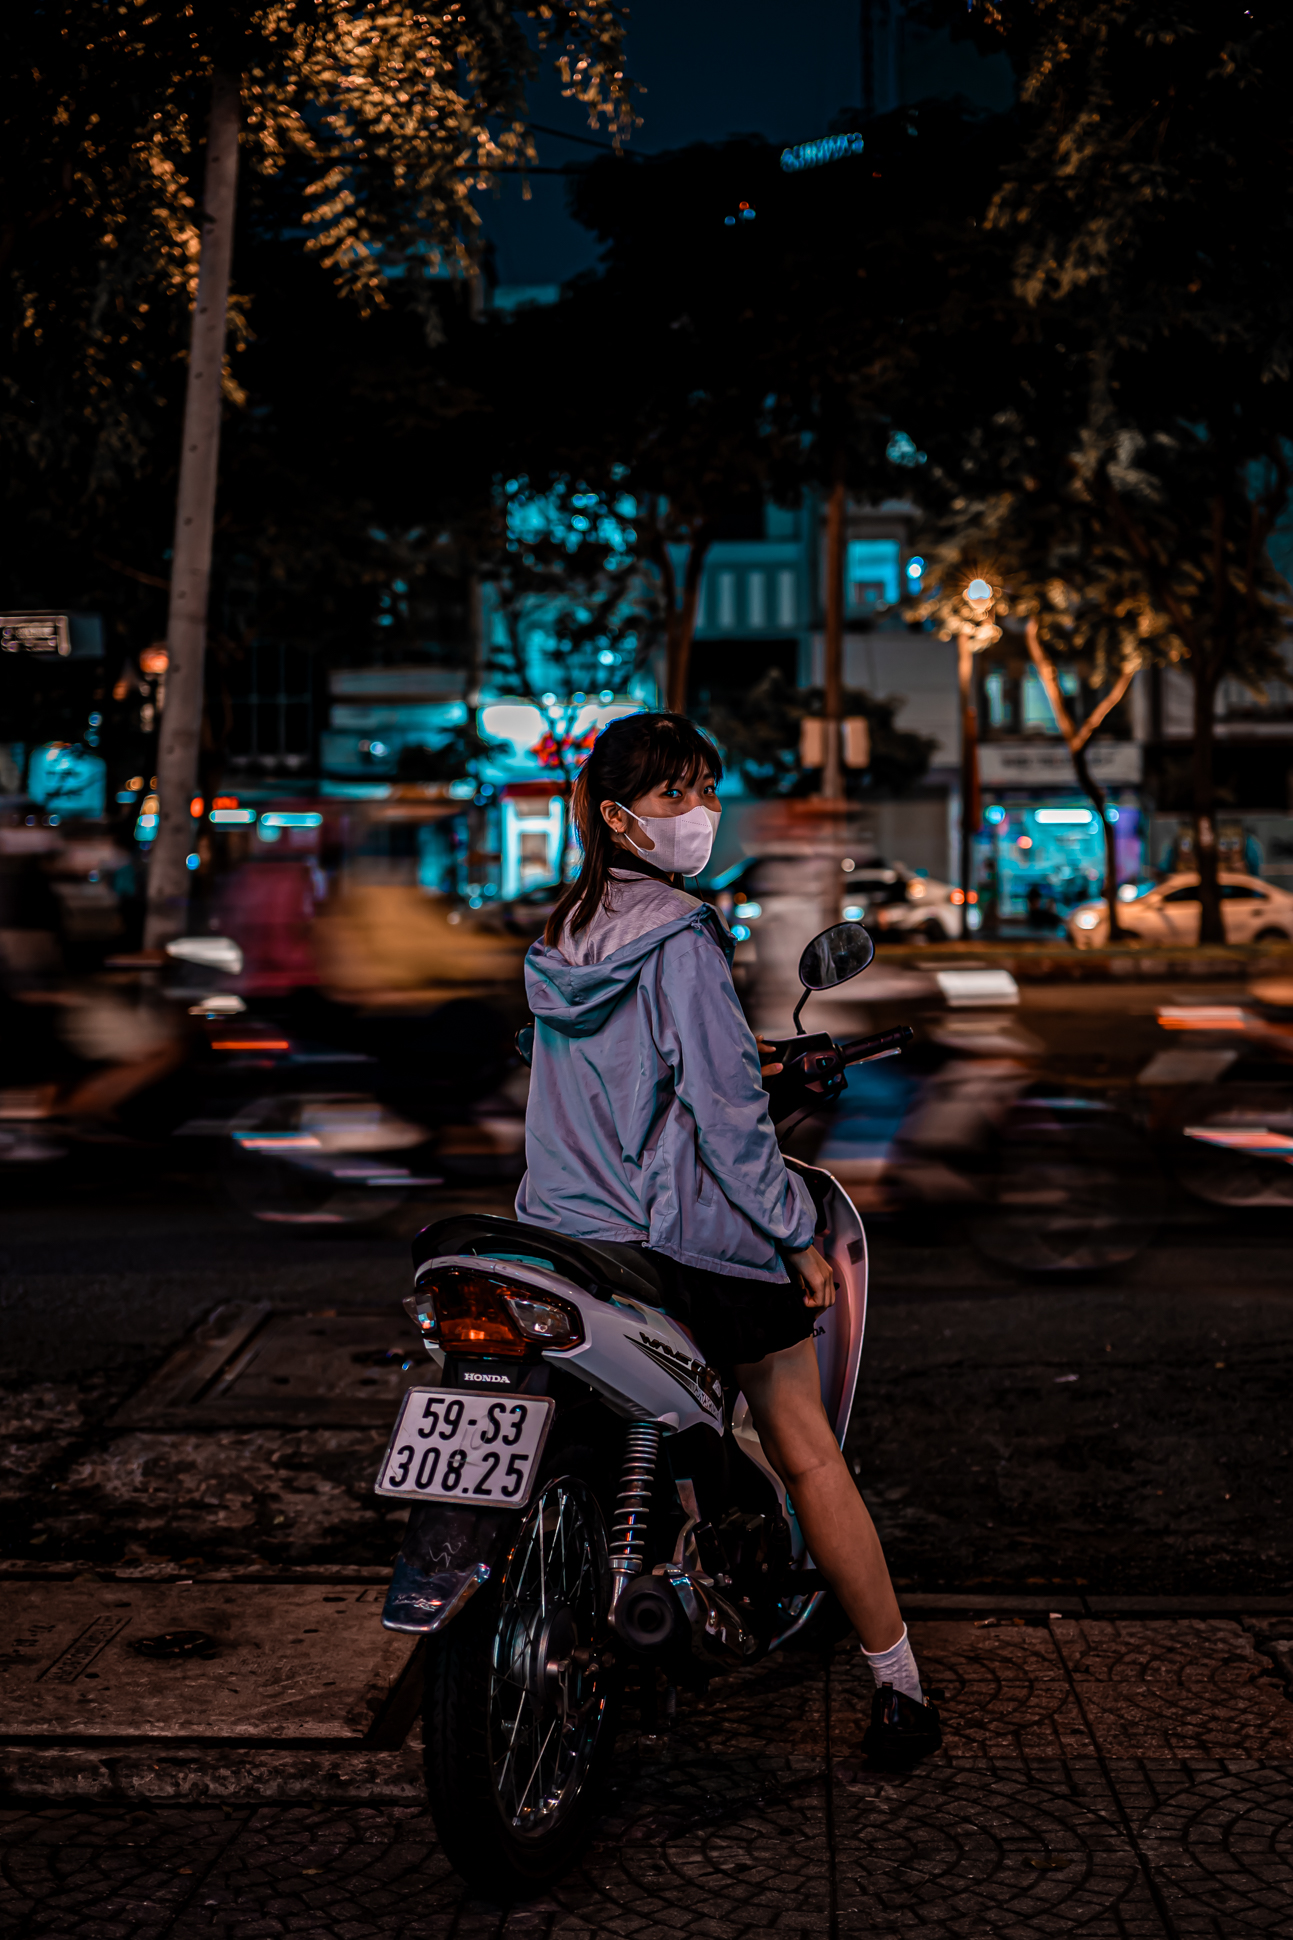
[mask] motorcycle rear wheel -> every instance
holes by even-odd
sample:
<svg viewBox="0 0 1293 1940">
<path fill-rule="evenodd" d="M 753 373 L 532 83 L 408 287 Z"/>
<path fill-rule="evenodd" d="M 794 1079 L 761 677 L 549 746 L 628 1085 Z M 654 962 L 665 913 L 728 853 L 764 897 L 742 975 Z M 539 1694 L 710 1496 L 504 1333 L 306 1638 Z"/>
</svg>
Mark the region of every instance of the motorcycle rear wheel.
<svg viewBox="0 0 1293 1940">
<path fill-rule="evenodd" d="M 540 1484 L 505 1564 L 443 1635 L 430 1641 L 424 1707 L 424 1764 L 431 1811 L 447 1858 L 468 1883 L 492 1899 L 523 1899 L 566 1872 L 587 1840 L 599 1807 L 600 1779 L 613 1750 L 619 1689 L 608 1643 L 606 1532 L 603 1514 L 587 1481 L 567 1458 Z"/>
</svg>

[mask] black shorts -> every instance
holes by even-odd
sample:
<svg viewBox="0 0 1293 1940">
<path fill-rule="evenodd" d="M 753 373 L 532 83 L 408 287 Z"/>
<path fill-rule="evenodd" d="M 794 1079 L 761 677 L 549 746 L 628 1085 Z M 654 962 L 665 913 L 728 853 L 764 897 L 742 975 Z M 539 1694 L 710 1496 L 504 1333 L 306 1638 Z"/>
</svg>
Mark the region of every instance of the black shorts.
<svg viewBox="0 0 1293 1940">
<path fill-rule="evenodd" d="M 727 1386 L 737 1364 L 751 1363 L 814 1336 L 815 1314 L 803 1305 L 803 1295 L 796 1284 L 750 1280 L 681 1264 L 657 1252 L 643 1248 L 666 1288 L 665 1309 L 689 1327 L 708 1366 L 717 1371 Z"/>
</svg>

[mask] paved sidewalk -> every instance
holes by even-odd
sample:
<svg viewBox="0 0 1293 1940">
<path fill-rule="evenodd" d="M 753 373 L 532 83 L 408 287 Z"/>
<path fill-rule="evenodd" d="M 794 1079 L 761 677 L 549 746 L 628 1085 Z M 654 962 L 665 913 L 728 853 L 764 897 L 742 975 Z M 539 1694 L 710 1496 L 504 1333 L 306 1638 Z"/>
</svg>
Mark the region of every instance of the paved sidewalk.
<svg viewBox="0 0 1293 1940">
<path fill-rule="evenodd" d="M 1120 1621 L 1083 1618 L 1040 1623 L 934 1621 L 912 1627 L 926 1682 L 944 1693 L 945 1752 L 905 1779 L 873 1775 L 856 1752 L 869 1701 L 869 1680 L 855 1650 L 785 1656 L 716 1683 L 705 1700 L 682 1700 L 673 1732 L 654 1741 L 624 1737 L 600 1834 L 581 1866 L 550 1896 L 509 1912 L 467 1896 L 438 1851 L 428 1814 L 416 1803 L 57 1805 L 4 1811 L 0 1917 L 15 1940 L 272 1940 L 441 1940 L 503 1935 L 792 1940 L 805 1935 L 981 1940 L 981 1936 L 1074 1936 L 1084 1940 L 1233 1940 L 1293 1933 L 1293 1707 L 1253 1624 L 1227 1619 Z"/>
</svg>

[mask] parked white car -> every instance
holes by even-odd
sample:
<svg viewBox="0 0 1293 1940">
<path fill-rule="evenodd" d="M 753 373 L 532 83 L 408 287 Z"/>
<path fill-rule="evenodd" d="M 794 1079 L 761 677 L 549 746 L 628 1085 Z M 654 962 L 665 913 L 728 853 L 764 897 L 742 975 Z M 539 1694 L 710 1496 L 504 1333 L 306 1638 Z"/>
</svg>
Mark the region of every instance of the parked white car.
<svg viewBox="0 0 1293 1940">
<path fill-rule="evenodd" d="M 1181 873 L 1139 891 L 1129 900 L 1124 900 L 1129 884 L 1119 891 L 1119 926 L 1140 940 L 1162 943 L 1192 944 L 1198 941 L 1200 911 L 1198 875 Z M 1293 895 L 1248 874 L 1222 873 L 1219 880 L 1226 940 L 1230 943 L 1293 940 Z M 1066 927 L 1070 941 L 1078 948 L 1099 947 L 1109 940 L 1108 906 L 1103 898 L 1079 905 L 1069 916 Z"/>
<path fill-rule="evenodd" d="M 876 933 L 909 935 L 915 941 L 959 940 L 962 933 L 962 891 L 950 884 L 910 871 L 904 864 L 862 863 L 846 884 L 842 914 L 846 920 L 860 920 Z"/>
</svg>

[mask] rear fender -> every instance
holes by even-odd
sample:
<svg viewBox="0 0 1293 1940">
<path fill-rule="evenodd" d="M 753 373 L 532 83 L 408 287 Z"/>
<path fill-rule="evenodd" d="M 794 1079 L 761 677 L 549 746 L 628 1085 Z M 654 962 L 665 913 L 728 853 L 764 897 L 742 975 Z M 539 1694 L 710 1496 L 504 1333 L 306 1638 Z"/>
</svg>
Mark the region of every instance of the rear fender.
<svg viewBox="0 0 1293 1940">
<path fill-rule="evenodd" d="M 414 1503 L 383 1611 L 382 1622 L 385 1628 L 411 1634 L 433 1634 L 445 1627 L 500 1567 L 516 1538 L 523 1512 L 481 1508 L 466 1508 L 443 1502 Z"/>
<path fill-rule="evenodd" d="M 624 1295 L 599 1297 L 538 1266 L 480 1255 L 450 1255 L 425 1261 L 418 1274 L 419 1283 L 445 1265 L 496 1271 L 512 1282 L 555 1293 L 579 1310 L 585 1338 L 576 1349 L 546 1349 L 543 1359 L 588 1384 L 623 1418 L 655 1420 L 672 1432 L 703 1426 L 721 1438 L 723 1424 L 721 1384 L 716 1374 L 705 1367 L 693 1340 L 667 1313 Z M 441 1501 L 414 1504 L 381 1619 L 386 1628 L 414 1634 L 434 1634 L 445 1627 L 504 1564 L 520 1525 L 522 1511 L 466 1508 Z"/>
</svg>

